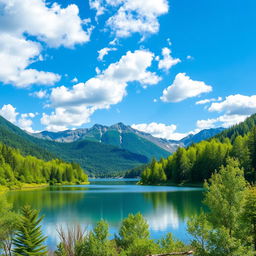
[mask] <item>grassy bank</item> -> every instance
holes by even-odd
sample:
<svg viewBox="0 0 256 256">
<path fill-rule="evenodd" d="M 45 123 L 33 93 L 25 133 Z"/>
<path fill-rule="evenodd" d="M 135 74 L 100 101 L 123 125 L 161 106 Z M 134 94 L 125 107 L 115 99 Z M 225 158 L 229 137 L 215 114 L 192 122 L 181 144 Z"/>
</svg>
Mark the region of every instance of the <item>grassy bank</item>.
<svg viewBox="0 0 256 256">
<path fill-rule="evenodd" d="M 0 193 L 3 192 L 11 191 L 16 190 L 25 190 L 38 189 L 50 186 L 50 184 L 46 183 L 39 183 L 41 184 L 33 183 L 20 183 L 18 184 L 4 185 L 0 185 Z M 91 183 L 89 182 L 82 182 L 78 184 L 77 183 L 64 182 L 62 183 L 61 183 L 51 184 L 55 186 L 72 185 L 87 185 Z"/>
<path fill-rule="evenodd" d="M 56 183 L 52 185 L 56 186 L 71 185 L 87 185 L 91 183 L 88 181 L 86 182 L 82 182 L 78 183 L 74 182 L 68 182 Z"/>
<path fill-rule="evenodd" d="M 0 192 L 4 192 L 14 190 L 22 190 L 37 189 L 47 187 L 50 185 L 46 183 L 36 184 L 38 183 L 21 183 L 19 184 L 15 184 L 3 186 L 4 185 L 0 185 Z"/>
</svg>

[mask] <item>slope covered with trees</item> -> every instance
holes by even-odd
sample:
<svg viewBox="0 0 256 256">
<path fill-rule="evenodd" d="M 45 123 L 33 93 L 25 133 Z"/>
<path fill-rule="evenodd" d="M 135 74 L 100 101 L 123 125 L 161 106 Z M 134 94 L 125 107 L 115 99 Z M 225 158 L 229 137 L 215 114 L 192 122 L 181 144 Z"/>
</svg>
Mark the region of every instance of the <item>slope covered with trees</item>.
<svg viewBox="0 0 256 256">
<path fill-rule="evenodd" d="M 169 182 L 180 183 L 202 183 L 205 179 L 209 179 L 214 171 L 219 169 L 221 165 L 225 165 L 228 157 L 233 157 L 238 159 L 244 170 L 246 179 L 251 182 L 255 182 L 256 178 L 256 115 L 253 115 L 244 122 L 224 131 L 212 139 L 207 141 L 203 141 L 197 144 L 194 144 L 186 149 L 184 148 L 180 148 L 171 156 L 166 159 L 162 159 L 158 162 L 154 159 L 150 165 L 145 168 L 141 176 L 141 182 L 144 184 L 156 184 Z"/>
<path fill-rule="evenodd" d="M 14 186 L 18 186 L 22 183 L 47 183 L 51 184 L 58 183 L 78 183 L 87 182 L 88 178 L 87 176 L 78 164 L 70 163 L 66 163 L 61 160 L 56 159 L 49 161 L 44 161 L 32 156 L 22 156 L 18 150 L 9 147 L 3 144 L 0 144 L 0 185 L 2 185 L 10 187 Z"/>
<path fill-rule="evenodd" d="M 50 160 L 58 158 L 68 162 L 75 162 L 77 163 L 88 172 L 99 175 L 113 174 L 130 169 L 142 164 L 148 163 L 150 159 L 144 155 L 133 153 L 127 150 L 93 141 L 85 140 L 76 141 L 71 143 L 63 143 L 36 138 L 28 134 L 16 126 L 6 120 L 0 116 L 0 142 L 6 145 L 20 150 L 23 155 L 31 155 L 44 160 Z"/>
</svg>

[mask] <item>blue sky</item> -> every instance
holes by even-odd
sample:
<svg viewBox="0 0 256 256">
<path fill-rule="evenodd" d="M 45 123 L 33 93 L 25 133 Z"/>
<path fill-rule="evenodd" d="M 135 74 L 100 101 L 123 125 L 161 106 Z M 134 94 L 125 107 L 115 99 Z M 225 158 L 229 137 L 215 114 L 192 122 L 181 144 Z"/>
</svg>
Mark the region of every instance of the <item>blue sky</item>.
<svg viewBox="0 0 256 256">
<path fill-rule="evenodd" d="M 256 4 L 255 0 L 215 1 L 163 0 L 90 0 L 49 1 L 37 0 L 32 2 L 28 0 L 0 0 L 0 114 L 23 129 L 30 131 L 50 130 L 57 131 L 71 128 L 90 127 L 96 123 L 109 125 L 119 122 L 131 125 L 137 129 L 149 132 L 156 136 L 171 139 L 178 139 L 190 132 L 196 132 L 202 129 L 221 126 L 227 127 L 244 120 L 247 116 L 256 112 L 255 76 L 256 58 L 256 19 L 255 14 Z"/>
</svg>

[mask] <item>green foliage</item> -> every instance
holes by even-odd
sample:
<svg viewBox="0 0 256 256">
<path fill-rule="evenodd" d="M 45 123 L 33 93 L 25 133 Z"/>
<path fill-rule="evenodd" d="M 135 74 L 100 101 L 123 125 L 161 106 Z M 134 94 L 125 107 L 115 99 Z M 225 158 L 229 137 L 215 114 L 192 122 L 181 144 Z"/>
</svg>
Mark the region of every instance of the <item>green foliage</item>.
<svg viewBox="0 0 256 256">
<path fill-rule="evenodd" d="M 0 252 L 2 249 L 5 253 L 5 255 L 9 255 L 11 254 L 11 250 L 13 238 L 19 222 L 19 215 L 11 211 L 12 207 L 11 205 L 7 203 L 5 195 L 1 195 L 0 198 Z"/>
<path fill-rule="evenodd" d="M 174 239 L 172 233 L 168 233 L 167 235 L 158 241 L 158 243 L 160 247 L 159 251 L 161 251 L 161 253 L 165 253 L 176 252 L 184 251 L 184 248 L 186 248 L 185 244 L 183 242 Z"/>
<path fill-rule="evenodd" d="M 32 256 L 41 255 L 39 256 L 47 255 L 47 251 L 46 249 L 47 247 L 43 244 L 46 239 L 42 234 L 41 228 L 40 224 L 43 218 L 44 217 L 39 217 L 39 214 L 37 210 L 33 210 L 30 206 L 24 206 L 22 209 L 22 214 L 19 226 L 14 241 L 14 245 L 15 247 L 13 251 L 15 256 L 16 255 Z"/>
<path fill-rule="evenodd" d="M 154 161 L 149 165 L 145 167 L 141 175 L 141 183 L 146 184 L 153 184 L 166 183 L 162 172 L 163 171 L 167 178 L 167 183 L 202 183 L 210 178 L 212 174 L 222 166 L 226 164 L 228 158 L 231 157 L 238 159 L 240 164 L 243 168 L 246 179 L 251 183 L 256 182 L 256 114 L 255 114 L 242 123 L 224 131 L 219 135 L 210 140 L 194 144 L 187 148 L 179 148 L 173 155 L 168 157 L 165 161 L 161 160 L 156 164 Z"/>
<path fill-rule="evenodd" d="M 44 160 L 50 160 L 58 158 L 68 162 L 76 162 L 87 171 L 96 175 L 110 173 L 115 175 L 121 171 L 124 173 L 125 171 L 135 167 L 149 162 L 151 160 L 146 156 L 138 153 L 134 153 L 122 148 L 90 140 L 82 140 L 69 143 L 63 143 L 39 139 L 28 134 L 6 120 L 0 116 L 0 142 L 6 145 L 20 150 L 23 155 L 31 155 Z"/>
<path fill-rule="evenodd" d="M 94 228 L 84 240 L 81 245 L 80 247 L 81 255 L 86 256 L 112 256 L 117 255 L 116 247 L 115 246 L 114 242 L 109 240 L 109 229 L 108 225 L 105 221 L 101 220 L 103 221 L 98 222 L 96 226 Z"/>
<path fill-rule="evenodd" d="M 246 183 L 243 174 L 243 170 L 239 168 L 239 162 L 232 159 L 228 159 L 226 167 L 222 166 L 219 172 L 213 174 L 209 182 L 210 183 L 205 183 L 206 193 L 204 202 L 208 207 L 210 211 L 209 216 L 210 222 L 214 223 L 214 227 L 225 227 L 229 232 L 231 237 L 233 232 L 235 232 L 237 221 L 241 213 L 242 207 L 245 195 Z"/>
<path fill-rule="evenodd" d="M 116 237 L 117 242 L 119 246 L 120 246 L 124 249 L 126 249 L 134 244 L 135 241 L 139 239 L 145 239 L 145 240 L 149 239 L 149 234 L 150 236 L 149 229 L 149 225 L 140 213 L 136 214 L 137 215 L 130 214 L 127 218 L 122 221 L 119 233 L 119 237 Z"/>
<path fill-rule="evenodd" d="M 150 235 L 149 230 L 149 226 L 143 216 L 139 213 L 135 215 L 130 214 L 127 218 L 122 221 L 121 226 L 119 232 L 119 236 L 116 236 L 116 240 L 117 244 L 121 249 L 121 255 L 131 256 L 135 255 L 138 256 L 142 256 L 150 254 L 159 251 L 158 246 L 154 241 L 149 238 Z"/>
<path fill-rule="evenodd" d="M 0 143 L 0 185 L 5 185 L 11 187 L 15 185 L 19 185 L 21 183 L 50 183 L 50 184 L 67 182 L 71 183 L 79 183 L 88 181 L 88 177 L 80 167 L 79 165 L 72 163 L 66 163 L 60 160 L 56 159 L 46 162 L 35 157 L 29 156 L 22 156 L 19 151 L 4 145 Z"/>
<path fill-rule="evenodd" d="M 192 245 L 196 249 L 195 256 L 236 256 L 253 255 L 252 243 L 249 242 L 248 238 L 244 233 L 243 227 L 247 226 L 249 219 L 243 218 L 244 212 L 244 205 L 247 186 L 246 180 L 244 179 L 243 170 L 239 168 L 239 164 L 237 160 L 232 159 L 228 159 L 226 167 L 221 167 L 219 172 L 213 174 L 209 182 L 205 184 L 206 191 L 204 203 L 208 206 L 209 212 L 207 213 L 202 213 L 198 216 L 191 219 L 188 223 L 188 230 L 194 238 Z M 250 209 L 253 209 L 247 198 L 247 203 Z"/>
<path fill-rule="evenodd" d="M 243 212 L 242 217 L 242 229 L 246 231 L 245 232 L 244 236 L 248 236 L 246 237 L 248 238 L 250 243 L 252 243 L 255 251 L 256 251 L 256 187 L 251 187 L 247 192 L 245 198 L 245 203 Z"/>
<path fill-rule="evenodd" d="M 204 141 L 197 144 L 191 145 L 188 149 L 180 148 L 171 156 L 158 162 L 152 161 L 151 165 L 146 168 L 143 172 L 141 178 L 141 182 L 144 184 L 154 184 L 168 182 L 182 183 L 187 182 L 202 182 L 206 179 L 210 178 L 212 173 L 217 169 L 223 164 L 225 164 L 228 155 L 231 150 L 232 146 L 229 141 L 222 143 L 215 139 L 210 141 Z"/>
</svg>

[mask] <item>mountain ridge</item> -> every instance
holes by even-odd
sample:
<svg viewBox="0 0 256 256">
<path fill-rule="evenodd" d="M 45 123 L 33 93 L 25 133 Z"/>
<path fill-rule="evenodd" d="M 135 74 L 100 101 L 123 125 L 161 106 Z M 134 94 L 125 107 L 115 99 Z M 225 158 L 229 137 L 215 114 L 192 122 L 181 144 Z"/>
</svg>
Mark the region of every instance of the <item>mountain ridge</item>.
<svg viewBox="0 0 256 256">
<path fill-rule="evenodd" d="M 221 127 L 205 129 L 195 134 L 190 134 L 179 140 L 170 140 L 162 138 L 155 137 L 149 133 L 137 130 L 128 125 L 126 125 L 121 122 L 108 126 L 99 124 L 95 124 L 90 128 L 81 128 L 73 130 L 67 130 L 59 132 L 53 132 L 45 131 L 38 133 L 31 134 L 34 136 L 39 138 L 61 142 L 73 142 L 77 140 L 86 139 L 91 139 L 100 142 L 106 143 L 106 141 L 102 140 L 102 135 L 107 132 L 115 130 L 119 132 L 120 134 L 126 132 L 131 132 L 155 144 L 168 152 L 173 153 L 179 147 L 186 147 L 194 143 L 200 142 L 202 140 L 208 139 L 222 132 L 222 131 L 226 129 Z M 94 134 L 98 130 L 100 134 Z"/>
</svg>

